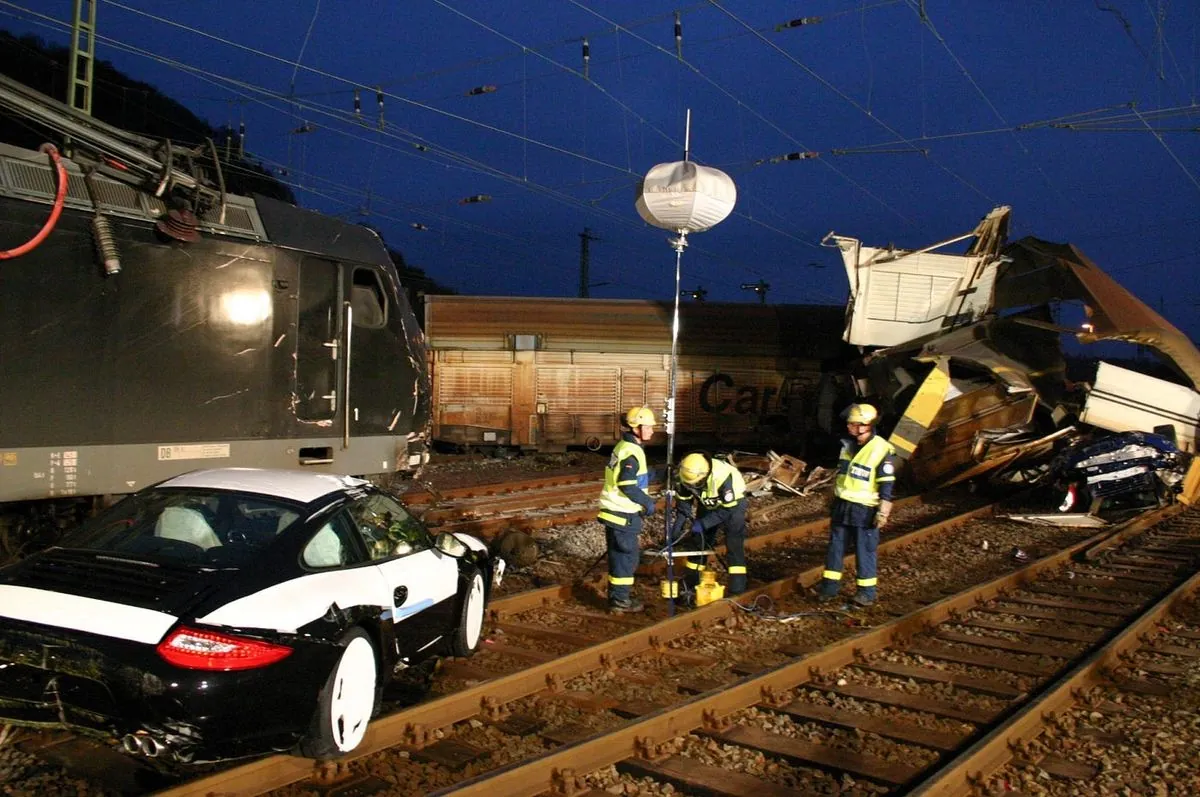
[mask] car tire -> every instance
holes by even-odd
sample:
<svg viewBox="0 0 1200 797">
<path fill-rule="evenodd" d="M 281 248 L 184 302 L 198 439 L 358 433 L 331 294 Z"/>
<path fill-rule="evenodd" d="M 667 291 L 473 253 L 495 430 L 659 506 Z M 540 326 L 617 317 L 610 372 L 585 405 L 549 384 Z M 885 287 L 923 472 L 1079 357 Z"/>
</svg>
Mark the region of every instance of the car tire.
<svg viewBox="0 0 1200 797">
<path fill-rule="evenodd" d="M 353 628 L 341 641 L 342 653 L 329 675 L 319 695 L 318 704 L 309 733 L 299 747 L 304 756 L 321 759 L 336 758 L 353 751 L 361 742 L 376 706 L 378 666 L 375 648 L 369 635 L 362 628 Z"/>
<path fill-rule="evenodd" d="M 450 644 L 451 655 L 462 657 L 470 656 L 477 648 L 482 637 L 486 600 L 486 594 L 483 576 L 477 568 L 472 568 L 464 575 L 469 584 L 461 604 L 457 625 L 453 631 Z"/>
</svg>

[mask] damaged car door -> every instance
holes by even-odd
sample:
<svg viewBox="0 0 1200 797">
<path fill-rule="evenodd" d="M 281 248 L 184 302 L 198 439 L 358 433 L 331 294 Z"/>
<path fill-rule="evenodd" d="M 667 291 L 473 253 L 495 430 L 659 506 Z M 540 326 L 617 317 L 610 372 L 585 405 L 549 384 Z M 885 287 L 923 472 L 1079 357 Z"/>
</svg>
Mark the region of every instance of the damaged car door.
<svg viewBox="0 0 1200 797">
<path fill-rule="evenodd" d="M 397 654 L 402 660 L 424 654 L 450 630 L 458 584 L 458 562 L 434 549 L 432 537 L 421 522 L 411 515 L 399 502 L 380 492 L 369 492 L 347 507 L 354 524 L 379 572 L 384 576 L 391 593 L 390 616 Z"/>
</svg>

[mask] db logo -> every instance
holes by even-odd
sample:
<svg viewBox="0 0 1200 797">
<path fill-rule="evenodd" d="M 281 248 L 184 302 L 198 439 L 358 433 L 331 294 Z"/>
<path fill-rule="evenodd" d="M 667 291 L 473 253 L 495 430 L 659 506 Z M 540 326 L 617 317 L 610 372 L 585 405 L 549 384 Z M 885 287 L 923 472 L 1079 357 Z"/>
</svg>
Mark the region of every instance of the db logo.
<svg viewBox="0 0 1200 797">
<path fill-rule="evenodd" d="M 172 458 L 172 451 L 171 447 L 167 446 L 162 446 L 158 448 L 158 460 L 167 460 Z"/>
</svg>

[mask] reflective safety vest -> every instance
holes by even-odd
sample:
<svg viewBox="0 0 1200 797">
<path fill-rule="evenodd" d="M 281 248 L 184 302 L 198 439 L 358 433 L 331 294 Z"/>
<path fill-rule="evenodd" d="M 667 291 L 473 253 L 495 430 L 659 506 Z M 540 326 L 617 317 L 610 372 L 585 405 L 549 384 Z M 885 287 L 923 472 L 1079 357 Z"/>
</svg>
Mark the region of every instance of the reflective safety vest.
<svg viewBox="0 0 1200 797">
<path fill-rule="evenodd" d="M 888 456 L 894 453 L 894 447 L 880 436 L 874 436 L 851 458 L 847 446 L 843 446 L 840 456 L 835 488 L 836 497 L 854 503 L 872 507 L 878 506 L 880 502 L 877 484 L 881 481 L 894 481 L 894 475 L 888 474 L 879 475 L 879 467 Z"/>
<path fill-rule="evenodd" d="M 625 495 L 620 488 L 634 483 L 644 491 L 649 487 L 649 474 L 644 449 L 638 444 L 622 439 L 615 444 L 605 471 L 604 484 L 600 498 L 601 511 L 598 516 L 603 520 L 608 520 L 624 525 L 625 519 L 621 517 L 614 517 L 609 513 L 638 514 L 643 507 Z M 618 482 L 622 462 L 630 457 L 635 458 L 637 462 L 636 481 Z"/>
<path fill-rule="evenodd" d="M 724 507 L 729 508 L 736 506 L 745 496 L 745 482 L 741 473 L 734 466 L 717 459 L 711 459 L 711 470 L 699 499 L 702 505 L 708 508 Z M 722 495 L 718 492 L 723 484 L 731 477 L 731 490 Z"/>
</svg>

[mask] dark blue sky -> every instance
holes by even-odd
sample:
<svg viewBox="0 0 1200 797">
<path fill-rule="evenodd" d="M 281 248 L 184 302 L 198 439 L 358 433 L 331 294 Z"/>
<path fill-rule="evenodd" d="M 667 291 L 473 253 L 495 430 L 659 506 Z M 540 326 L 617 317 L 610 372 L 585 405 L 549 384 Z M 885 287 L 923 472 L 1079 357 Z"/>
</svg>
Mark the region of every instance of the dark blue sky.
<svg viewBox="0 0 1200 797">
<path fill-rule="evenodd" d="M 1013 233 L 1072 243 L 1193 336 L 1200 336 L 1200 105 L 1200 4 L 1190 0 L 957 0 L 665 3 L 648 0 L 448 0 L 338 1 L 99 0 L 97 56 L 169 93 L 215 125 L 246 123 L 248 152 L 286 173 L 303 205 L 375 224 L 411 263 L 465 294 L 577 295 L 581 231 L 590 227 L 593 297 L 670 298 L 675 260 L 663 233 L 642 223 L 633 206 L 637 181 L 653 164 L 681 159 L 685 110 L 692 109 L 692 156 L 731 174 L 740 193 L 733 217 L 694 238 L 683 260 L 685 289 L 703 285 L 713 300 L 755 301 L 740 285 L 766 280 L 771 302 L 843 302 L 847 284 L 836 253 L 818 243 L 831 230 L 873 243 L 917 247 L 969 231 L 996 203 L 1013 206 Z M 2 1 L 0 26 L 66 44 L 72 0 Z M 774 162 L 770 159 L 800 151 L 819 153 L 810 159 Z M 682 60 L 676 52 L 674 11 L 682 24 Z M 777 31 L 776 26 L 800 17 L 820 20 Z M 591 53 L 587 79 L 582 75 L 584 37 Z M 385 91 L 382 130 L 376 95 Z M 361 118 L 354 113 L 354 88 L 359 87 Z"/>
</svg>

